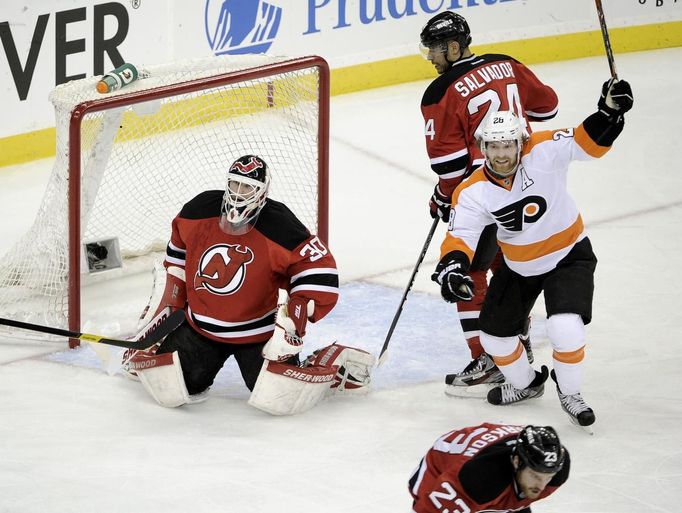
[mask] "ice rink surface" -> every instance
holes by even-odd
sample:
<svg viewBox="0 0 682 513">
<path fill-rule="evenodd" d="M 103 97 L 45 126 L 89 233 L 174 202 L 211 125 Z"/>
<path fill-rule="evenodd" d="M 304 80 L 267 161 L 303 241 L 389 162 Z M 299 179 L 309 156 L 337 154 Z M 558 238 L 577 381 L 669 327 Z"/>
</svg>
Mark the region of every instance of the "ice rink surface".
<svg viewBox="0 0 682 513">
<path fill-rule="evenodd" d="M 541 399 L 509 407 L 493 407 L 480 398 L 451 398 L 443 395 L 443 374 L 460 370 L 469 359 L 453 308 L 443 303 L 428 277 L 435 265 L 445 225 L 439 227 L 393 338 L 387 363 L 375 370 L 374 391 L 365 397 L 332 398 L 299 417 L 273 418 L 246 405 L 247 393 L 232 361 L 222 370 L 207 402 L 172 410 L 157 406 L 138 383 L 102 372 L 90 347 L 69 352 L 62 343 L 29 341 L 0 336 L 0 513 L 116 513 L 123 512 L 262 513 L 267 511 L 306 513 L 395 513 L 412 509 L 406 480 L 434 439 L 449 430 L 486 421 L 554 425 L 572 456 L 571 478 L 556 494 L 532 507 L 536 513 L 617 512 L 677 512 L 682 498 L 682 371 L 681 257 L 682 249 L 682 171 L 676 137 L 682 126 L 679 111 L 682 100 L 682 48 L 617 55 L 618 74 L 632 83 L 636 104 L 611 152 L 599 161 L 573 164 L 568 180 L 598 257 L 593 323 L 589 327 L 583 395 L 598 415 L 593 437 L 569 423 L 550 385 Z M 330 246 L 338 261 L 343 293 L 334 312 L 310 331 L 304 352 L 336 340 L 378 353 L 428 230 L 427 203 L 434 181 L 425 153 L 419 104 L 426 81 L 332 98 Z M 608 69 L 605 57 L 533 66 L 539 77 L 554 87 L 560 97 L 560 113 L 547 128 L 574 127 L 593 111 Z M 7 249 L 31 224 L 50 171 L 50 160 L 0 170 L 0 249 Z M 115 283 L 90 297 L 84 331 L 113 335 L 126 330 L 123 317 L 142 308 L 149 294 L 149 277 Z M 551 363 L 551 352 L 544 330 L 544 308 L 541 300 L 533 311 L 532 339 L 537 363 Z"/>
</svg>

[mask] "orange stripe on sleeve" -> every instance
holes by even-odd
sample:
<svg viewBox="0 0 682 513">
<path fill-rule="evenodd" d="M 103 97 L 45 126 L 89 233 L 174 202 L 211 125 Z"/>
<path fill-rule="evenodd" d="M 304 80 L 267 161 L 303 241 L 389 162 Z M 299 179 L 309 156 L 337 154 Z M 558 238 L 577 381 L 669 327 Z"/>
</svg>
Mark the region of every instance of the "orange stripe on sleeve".
<svg viewBox="0 0 682 513">
<path fill-rule="evenodd" d="M 440 259 L 448 253 L 452 251 L 458 250 L 464 252 L 468 257 L 470 262 L 473 261 L 474 250 L 468 247 L 466 243 L 461 239 L 457 237 L 453 236 L 448 232 L 445 237 L 444 241 L 441 245 Z"/>
<path fill-rule="evenodd" d="M 539 144 L 546 141 L 553 139 L 554 131 L 546 130 L 545 131 L 533 132 L 530 137 L 525 143 L 522 151 L 522 155 L 526 155 L 531 152 L 534 147 Z"/>
<path fill-rule="evenodd" d="M 576 364 L 582 362 L 584 358 L 585 346 L 583 346 L 575 351 L 569 352 L 563 352 L 553 351 L 553 358 L 559 362 L 569 364 Z"/>
<path fill-rule="evenodd" d="M 456 188 L 452 195 L 452 204 L 453 206 L 457 204 L 460 195 L 463 190 L 479 182 L 488 180 L 482 166 L 475 171 Z"/>
<path fill-rule="evenodd" d="M 564 230 L 553 235 L 544 240 L 529 244 L 523 245 L 516 245 L 503 242 L 498 240 L 498 243 L 503 253 L 509 260 L 519 262 L 525 262 L 530 261 L 560 250 L 574 243 L 583 232 L 584 228 L 582 219 L 579 214 L 576 221 L 570 226 Z"/>
<path fill-rule="evenodd" d="M 583 125 L 583 124 L 574 129 L 574 138 L 577 144 L 588 154 L 593 157 L 598 158 L 604 155 L 610 148 L 610 146 L 607 147 L 598 145 L 588 134 Z"/>
<path fill-rule="evenodd" d="M 520 342 L 519 342 L 516 348 L 513 353 L 507 356 L 494 356 L 493 359 L 498 366 L 502 366 L 509 365 L 513 363 L 519 359 L 523 354 L 523 348 Z"/>
</svg>

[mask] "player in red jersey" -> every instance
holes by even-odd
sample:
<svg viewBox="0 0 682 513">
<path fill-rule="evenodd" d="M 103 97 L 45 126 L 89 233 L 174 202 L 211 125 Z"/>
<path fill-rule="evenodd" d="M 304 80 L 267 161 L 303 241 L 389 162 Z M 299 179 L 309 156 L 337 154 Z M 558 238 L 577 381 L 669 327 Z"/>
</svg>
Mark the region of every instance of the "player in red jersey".
<svg viewBox="0 0 682 513">
<path fill-rule="evenodd" d="M 185 309 L 187 321 L 164 340 L 157 349 L 133 356 L 132 367 L 155 400 L 164 406 L 173 407 L 202 400 L 227 358 L 234 355 L 246 386 L 253 392 L 250 404 L 275 414 L 297 413 L 315 404 L 330 387 L 348 384 L 348 376 L 336 376 L 341 368 L 354 368 L 353 382 L 362 386 L 369 378 L 368 368 L 358 369 L 347 363 L 348 358 L 368 362 L 371 356 L 361 351 L 335 344 L 321 351 L 319 361 L 311 358 L 305 368 L 297 365 L 308 320 L 316 323 L 332 310 L 338 299 L 338 274 L 334 258 L 323 242 L 309 231 L 283 203 L 268 198 L 270 172 L 264 159 L 246 154 L 230 165 L 226 190 L 211 190 L 201 193 L 187 203 L 173 221 L 164 264 L 167 272 L 166 287 L 157 312 L 166 307 Z M 288 302 L 278 307 L 279 289 L 288 292 Z"/>
<path fill-rule="evenodd" d="M 421 108 L 425 124 L 426 147 L 432 169 L 439 177 L 429 203 L 431 216 L 448 222 L 453 191 L 459 183 L 484 162 L 477 140 L 483 123 L 491 114 L 500 110 L 510 110 L 518 115 L 525 129 L 530 132 L 529 121 L 545 121 L 554 117 L 558 109 L 558 99 L 552 88 L 541 82 L 531 70 L 512 57 L 494 54 L 474 55 L 469 48 L 471 37 L 469 26 L 463 17 L 447 10 L 431 18 L 420 33 L 422 52 L 440 74 L 427 88 L 422 99 Z M 470 276 L 474 280 L 476 293 L 472 301 L 458 304 L 460 322 L 473 359 L 462 372 L 446 376 L 446 392 L 457 394 L 456 387 L 499 382 L 504 379 L 493 362 L 483 350 L 479 337 L 479 314 L 487 288 L 487 274 L 498 252 L 495 226 L 491 225 L 482 233 L 470 270 Z M 528 321 L 519 335 L 532 362 Z"/>
<path fill-rule="evenodd" d="M 453 431 L 439 438 L 425 455 L 409 481 L 409 490 L 414 500 L 413 513 L 484 512 L 494 511 L 530 513 L 532 503 L 550 495 L 567 481 L 570 469 L 570 456 L 552 427 L 485 424 Z"/>
</svg>

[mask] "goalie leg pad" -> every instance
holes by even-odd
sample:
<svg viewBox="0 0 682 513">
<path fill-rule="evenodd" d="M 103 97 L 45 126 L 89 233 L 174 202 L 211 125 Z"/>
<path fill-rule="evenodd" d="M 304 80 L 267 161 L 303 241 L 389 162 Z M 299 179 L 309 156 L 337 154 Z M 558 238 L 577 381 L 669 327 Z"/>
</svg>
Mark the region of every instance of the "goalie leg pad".
<svg viewBox="0 0 682 513">
<path fill-rule="evenodd" d="M 165 407 L 176 407 L 190 403 L 201 402 L 207 398 L 207 392 L 191 396 L 188 393 L 177 351 L 170 353 L 156 354 L 151 351 L 143 351 L 133 356 L 130 361 L 130 368 L 134 371 L 147 392 L 151 395 L 158 404 Z"/>
<path fill-rule="evenodd" d="M 338 370 L 335 379 L 330 388 L 334 393 L 342 393 L 361 394 L 366 393 L 370 390 L 371 376 L 371 371 L 375 364 L 375 356 L 363 350 L 335 343 L 312 354 L 306 361 L 311 365 L 318 365 L 324 367 L 337 366 Z"/>
<path fill-rule="evenodd" d="M 265 360 L 248 402 L 249 405 L 273 415 L 290 415 L 304 412 L 310 409 L 324 398 L 335 378 L 338 370 L 336 366 L 323 367 L 319 366 L 311 366 L 303 368 L 273 361 Z"/>
</svg>

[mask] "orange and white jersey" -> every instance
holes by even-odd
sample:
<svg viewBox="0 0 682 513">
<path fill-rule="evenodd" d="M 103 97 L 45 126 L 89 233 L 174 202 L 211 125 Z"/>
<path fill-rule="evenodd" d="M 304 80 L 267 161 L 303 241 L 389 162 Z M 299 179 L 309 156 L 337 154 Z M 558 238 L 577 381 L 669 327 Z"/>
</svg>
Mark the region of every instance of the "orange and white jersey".
<svg viewBox="0 0 682 513">
<path fill-rule="evenodd" d="M 583 222 L 575 203 L 567 192 L 567 173 L 570 162 L 574 160 L 588 160 L 603 156 L 611 146 L 598 146 L 582 124 L 576 128 L 534 132 L 523 147 L 520 166 L 513 176 L 503 180 L 496 179 L 482 166 L 455 189 L 452 198 L 452 209 L 448 231 L 441 247 L 441 257 L 452 251 L 463 251 L 472 260 L 481 232 L 485 226 L 496 222 L 498 242 L 509 268 L 524 276 L 539 275 L 554 269 L 559 261 L 566 256 L 576 243 L 585 237 Z"/>
</svg>

